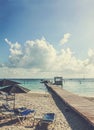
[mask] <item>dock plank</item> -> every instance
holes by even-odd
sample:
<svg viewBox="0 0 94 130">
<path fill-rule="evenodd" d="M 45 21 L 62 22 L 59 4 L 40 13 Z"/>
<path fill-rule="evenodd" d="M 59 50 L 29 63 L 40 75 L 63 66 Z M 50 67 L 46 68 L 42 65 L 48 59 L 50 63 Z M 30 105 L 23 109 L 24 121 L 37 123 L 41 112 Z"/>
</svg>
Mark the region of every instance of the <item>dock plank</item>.
<svg viewBox="0 0 94 130">
<path fill-rule="evenodd" d="M 47 87 L 51 89 L 49 90 L 51 90 L 57 95 L 68 105 L 75 111 L 79 114 L 92 125 L 94 126 L 94 103 L 84 98 L 72 93 L 65 90 L 55 85 L 50 84 L 46 84 Z"/>
</svg>

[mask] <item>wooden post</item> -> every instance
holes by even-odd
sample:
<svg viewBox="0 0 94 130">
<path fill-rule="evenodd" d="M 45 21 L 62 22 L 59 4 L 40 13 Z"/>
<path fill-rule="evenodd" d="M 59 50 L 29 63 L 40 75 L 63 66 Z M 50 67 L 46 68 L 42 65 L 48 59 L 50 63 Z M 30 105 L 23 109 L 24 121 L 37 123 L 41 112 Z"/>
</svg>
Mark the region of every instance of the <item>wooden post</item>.
<svg viewBox="0 0 94 130">
<path fill-rule="evenodd" d="M 14 98 L 13 109 L 15 109 L 15 92 L 14 94 Z"/>
</svg>

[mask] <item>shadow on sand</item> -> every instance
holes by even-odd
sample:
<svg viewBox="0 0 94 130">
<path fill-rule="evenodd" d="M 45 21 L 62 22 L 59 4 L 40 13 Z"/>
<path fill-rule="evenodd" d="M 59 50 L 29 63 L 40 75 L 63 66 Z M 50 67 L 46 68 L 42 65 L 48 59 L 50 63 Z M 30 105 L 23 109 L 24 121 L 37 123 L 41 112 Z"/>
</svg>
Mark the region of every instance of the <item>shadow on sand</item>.
<svg viewBox="0 0 94 130">
<path fill-rule="evenodd" d="M 38 123 L 35 128 L 34 130 L 48 130 L 48 124 L 47 123 L 43 123 L 40 125 L 38 124 L 40 123 Z"/>
<path fill-rule="evenodd" d="M 0 123 L 0 127 L 7 126 L 15 125 L 18 121 L 17 119 L 11 119 L 13 120 L 9 119 L 10 120 L 3 119 L 3 122 L 1 119 Z"/>
</svg>

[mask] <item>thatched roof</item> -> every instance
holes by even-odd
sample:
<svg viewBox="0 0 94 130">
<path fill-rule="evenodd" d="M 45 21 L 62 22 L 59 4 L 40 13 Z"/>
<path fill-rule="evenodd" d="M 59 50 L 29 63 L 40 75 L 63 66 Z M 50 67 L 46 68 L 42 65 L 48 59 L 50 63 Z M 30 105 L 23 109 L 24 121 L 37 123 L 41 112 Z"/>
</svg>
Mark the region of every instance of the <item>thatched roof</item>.
<svg viewBox="0 0 94 130">
<path fill-rule="evenodd" d="M 26 93 L 30 91 L 29 89 L 23 87 L 16 84 L 14 85 L 13 85 L 0 89 L 0 90 L 5 92 L 8 93 Z"/>
<path fill-rule="evenodd" d="M 12 85 L 17 84 L 21 84 L 19 82 L 11 81 L 13 80 L 4 79 L 0 81 L 0 87 Z"/>
</svg>

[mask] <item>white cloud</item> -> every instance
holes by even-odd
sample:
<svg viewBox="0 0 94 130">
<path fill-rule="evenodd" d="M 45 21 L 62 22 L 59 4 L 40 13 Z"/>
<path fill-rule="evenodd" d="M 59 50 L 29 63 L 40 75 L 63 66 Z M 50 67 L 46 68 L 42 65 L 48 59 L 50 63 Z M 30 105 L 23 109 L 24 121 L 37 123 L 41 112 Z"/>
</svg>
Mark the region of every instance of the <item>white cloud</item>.
<svg viewBox="0 0 94 130">
<path fill-rule="evenodd" d="M 90 64 L 94 65 L 94 50 L 93 49 L 89 49 L 88 52 L 89 59 L 88 57 L 89 61 L 88 59 L 88 64 Z"/>
<path fill-rule="evenodd" d="M 94 51 L 90 48 L 88 51 L 88 56 L 90 57 L 94 56 Z"/>
<path fill-rule="evenodd" d="M 50 44 L 43 38 L 40 40 L 38 39 L 34 41 L 26 41 L 25 46 L 22 48 L 24 49 L 22 49 L 20 44 L 18 43 L 12 44 L 14 43 L 9 44 L 10 46 L 10 54 L 9 58 L 10 66 L 13 67 L 11 66 L 16 67 L 31 68 L 37 68 L 41 69 L 46 68 L 46 69 L 50 67 L 50 66 L 54 60 L 56 55 L 56 51 L 51 44 Z M 7 39 L 7 42 L 8 43 L 11 43 L 9 42 L 8 41 Z"/>
<path fill-rule="evenodd" d="M 22 58 L 23 54 L 22 51 L 21 44 L 17 43 L 19 42 L 14 43 L 10 42 L 7 38 L 5 39 L 6 43 L 10 46 L 10 50 L 9 48 L 10 52 L 9 59 L 11 68 L 13 65 L 13 67 L 17 67 L 18 63 L 19 63 L 21 58 Z"/>
<path fill-rule="evenodd" d="M 0 68 L 6 66 L 4 64 L 0 63 Z"/>
<path fill-rule="evenodd" d="M 10 47 L 9 63 L 5 65 L 2 66 L 2 70 L 0 67 L 0 73 L 3 73 L 3 75 L 1 76 L 14 77 L 53 77 L 57 75 L 67 77 L 80 77 L 84 74 L 88 76 L 88 77 L 93 76 L 94 76 L 94 51 L 91 49 L 89 49 L 87 59 L 81 60 L 77 58 L 71 50 L 70 48 L 65 49 L 67 50 L 60 48 L 62 49 L 58 51 L 44 38 L 40 39 L 36 39 L 35 41 L 32 41 L 28 40 L 23 46 L 19 43 L 13 43 L 7 40 L 7 39 L 5 40 Z"/>
<path fill-rule="evenodd" d="M 18 55 L 22 54 L 21 47 L 21 46 L 17 41 L 15 44 L 10 42 L 7 38 L 5 39 L 6 43 L 10 46 L 10 52 L 12 55 L 16 55 L 14 54 Z"/>
<path fill-rule="evenodd" d="M 65 35 L 64 33 L 64 36 L 61 40 L 60 42 L 62 45 L 68 42 L 70 37 L 71 37 L 71 34 L 70 33 L 66 33 Z"/>
</svg>

